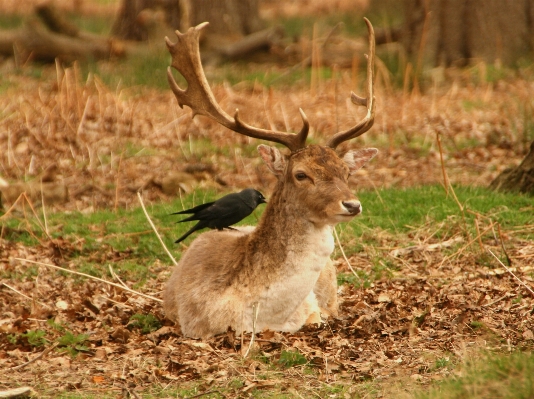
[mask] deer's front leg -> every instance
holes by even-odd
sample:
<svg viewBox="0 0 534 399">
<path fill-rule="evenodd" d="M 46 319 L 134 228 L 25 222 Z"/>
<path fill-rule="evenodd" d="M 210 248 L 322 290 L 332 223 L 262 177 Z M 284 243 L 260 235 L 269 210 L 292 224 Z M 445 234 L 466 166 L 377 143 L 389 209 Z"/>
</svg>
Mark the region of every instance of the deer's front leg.
<svg viewBox="0 0 534 399">
<path fill-rule="evenodd" d="M 321 272 L 313 290 L 317 299 L 318 304 L 321 313 L 323 317 L 338 316 L 337 283 L 337 271 L 332 261 L 329 259 Z"/>
<path fill-rule="evenodd" d="M 315 324 L 320 324 L 328 317 L 338 315 L 337 284 L 337 272 L 330 258 L 321 272 L 313 290 L 309 294 L 291 317 L 290 324 L 303 323 L 304 325 Z"/>
</svg>

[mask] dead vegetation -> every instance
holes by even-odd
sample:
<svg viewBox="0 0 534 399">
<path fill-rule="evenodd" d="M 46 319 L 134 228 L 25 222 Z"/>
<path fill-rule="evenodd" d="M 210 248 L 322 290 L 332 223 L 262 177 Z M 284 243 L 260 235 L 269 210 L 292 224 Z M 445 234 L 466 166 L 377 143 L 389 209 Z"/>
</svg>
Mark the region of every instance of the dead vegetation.
<svg viewBox="0 0 534 399">
<path fill-rule="evenodd" d="M 41 186 L 45 189 L 44 200 L 55 209 L 79 210 L 131 205 L 138 190 L 145 190 L 150 200 L 163 200 L 194 187 L 210 187 L 233 189 L 254 186 L 267 191 L 272 179 L 257 159 L 251 139 L 238 137 L 202 117 L 191 120 L 189 111 L 178 107 L 171 93 L 144 90 L 138 95 L 127 89 L 113 91 L 92 74 L 85 83 L 77 66 L 64 68 L 57 63 L 56 68 L 45 69 L 48 78 L 39 83 L 22 75 L 6 74 L 4 80 L 8 86 L 0 97 L 4 117 L 0 121 L 0 147 L 7 149 L 0 154 L 1 179 L 10 186 L 2 188 L 5 205 L 11 204 L 23 190 L 29 191 L 34 201 L 41 202 Z M 381 149 L 380 163 L 361 172 L 357 182 L 360 188 L 376 186 L 377 181 L 383 187 L 438 183 L 442 180 L 439 154 L 435 134 L 441 135 L 447 169 L 453 184 L 488 185 L 503 168 L 519 163 L 528 149 L 527 129 L 531 121 L 524 109 L 531 105 L 532 82 L 513 80 L 475 86 L 462 84 L 465 75 L 459 75 L 452 85 L 437 86 L 424 95 L 393 90 L 387 83 L 387 76 L 379 71 L 377 82 L 377 114 L 375 126 L 356 146 L 373 145 Z M 242 88 L 219 85 L 214 88 L 215 95 L 227 112 L 239 107 L 242 120 L 257 126 L 295 132 L 300 126 L 298 107 L 303 107 L 310 120 L 312 141 L 352 125 L 360 117 L 341 87 L 358 87 L 359 81 L 348 72 L 342 72 L 334 78 L 314 81 L 311 87 L 294 87 L 289 95 L 282 89 L 267 89 L 258 84 Z"/>
<path fill-rule="evenodd" d="M 0 241 L 0 259 L 4 273 L 12 276 L 0 289 L 3 338 L 0 342 L 1 383 L 3 387 L 31 386 L 45 397 L 64 391 L 78 391 L 96 395 L 100 392 L 162 394 L 173 387 L 194 386 L 199 393 L 222 389 L 227 397 L 242 397 L 253 390 L 277 390 L 312 397 L 329 389 L 340 389 L 355 397 L 370 388 L 357 383 L 369 380 L 427 383 L 453 373 L 455 364 L 469 351 L 484 349 L 506 352 L 518 349 L 531 351 L 534 340 L 532 280 L 534 265 L 534 245 L 516 238 L 512 231 L 506 232 L 507 254 L 514 267 L 485 268 L 479 265 L 484 253 L 475 250 L 448 252 L 433 239 L 428 239 L 426 244 L 401 251 L 387 251 L 402 240 L 384 233 L 380 238 L 382 249 L 372 248 L 351 258 L 352 267 L 361 271 L 370 271 L 371 259 L 378 251 L 397 273 L 376 281 L 366 288 L 357 288 L 349 284 L 342 285 L 340 317 L 318 328 L 308 327 L 294 334 L 267 332 L 259 334 L 249 356 L 242 357 L 248 347 L 250 335 L 238 339 L 231 332 L 213 339 L 202 341 L 183 339 L 164 318 L 158 301 L 123 290 L 120 285 L 132 286 L 135 282 L 114 280 L 112 285 L 90 279 L 79 280 L 68 274 L 59 274 L 45 264 L 55 263 L 58 249 L 65 256 L 60 263 L 64 268 L 73 269 L 75 264 L 67 256 L 75 249 L 70 242 L 57 240 L 30 247 L 14 242 Z M 148 280 L 141 291 L 157 297 L 169 275 L 169 267 L 158 261 L 150 266 L 156 277 Z M 39 330 L 56 339 L 55 344 L 47 340 L 39 344 L 26 332 Z M 388 384 L 379 389 L 376 397 L 388 396 L 397 389 Z M 484 248 L 499 253 L 500 243 L 485 239 Z M 31 279 L 15 277 L 37 264 Z M 349 273 L 346 264 L 342 260 L 337 264 L 339 272 Z M 150 323 L 136 315 L 155 315 Z M 528 286 L 520 285 L 512 274 L 519 275 Z M 71 340 L 60 339 L 71 331 Z M 427 231 L 419 230 L 421 237 L 429 236 Z M 20 336 L 16 343 L 9 336 Z"/>
</svg>

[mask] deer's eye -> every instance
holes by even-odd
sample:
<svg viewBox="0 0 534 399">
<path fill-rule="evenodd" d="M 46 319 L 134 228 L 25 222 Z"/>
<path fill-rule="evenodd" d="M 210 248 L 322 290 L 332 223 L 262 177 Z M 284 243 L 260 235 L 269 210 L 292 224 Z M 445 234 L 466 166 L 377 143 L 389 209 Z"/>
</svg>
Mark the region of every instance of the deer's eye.
<svg viewBox="0 0 534 399">
<path fill-rule="evenodd" d="M 295 174 L 295 178 L 299 181 L 305 180 L 307 177 L 307 175 L 306 174 L 302 172 L 299 172 Z"/>
</svg>

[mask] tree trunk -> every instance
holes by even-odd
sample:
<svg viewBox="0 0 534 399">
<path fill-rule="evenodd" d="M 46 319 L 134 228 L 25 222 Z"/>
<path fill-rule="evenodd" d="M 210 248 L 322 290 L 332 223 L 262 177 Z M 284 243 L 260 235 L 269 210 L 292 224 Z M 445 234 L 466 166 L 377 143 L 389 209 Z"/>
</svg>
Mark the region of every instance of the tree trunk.
<svg viewBox="0 0 534 399">
<path fill-rule="evenodd" d="M 512 65 L 521 57 L 531 55 L 533 50 L 534 18 L 534 0 L 404 0 L 406 17 L 402 40 L 408 54 L 421 61 L 436 66 L 466 65 L 473 58 L 489 63 L 501 62 L 507 65 Z"/>
<path fill-rule="evenodd" d="M 194 26 L 207 20 L 210 24 L 208 28 L 210 34 L 219 34 L 245 36 L 264 28 L 259 16 L 259 11 L 258 0 L 228 0 L 224 1 L 218 0 L 196 0 L 191 2 L 190 21 L 190 26 Z"/>
<path fill-rule="evenodd" d="M 525 193 L 532 195 L 534 195 L 534 140 L 530 146 L 530 150 L 523 160 L 520 165 L 514 168 L 510 168 L 505 170 L 490 184 L 490 188 L 497 191 L 513 191 Z"/>
<path fill-rule="evenodd" d="M 143 22 L 143 18 L 139 16 L 144 9 L 160 9 L 164 11 L 166 23 L 173 29 L 178 29 L 183 32 L 190 27 L 206 21 L 210 23 L 206 33 L 211 36 L 219 35 L 225 37 L 242 37 L 262 29 L 263 25 L 259 16 L 259 0 L 143 0 L 122 0 L 122 4 L 112 29 L 112 34 L 117 37 L 130 40 L 147 40 L 149 35 L 147 26 Z"/>
<path fill-rule="evenodd" d="M 181 0 L 123 0 L 117 16 L 111 30 L 111 34 L 116 37 L 124 40 L 143 41 L 149 39 L 149 28 L 146 24 L 141 14 L 142 11 L 148 9 L 156 9 L 161 8 L 164 12 L 166 18 L 166 22 L 172 29 L 179 29 L 180 11 L 179 4 Z"/>
</svg>

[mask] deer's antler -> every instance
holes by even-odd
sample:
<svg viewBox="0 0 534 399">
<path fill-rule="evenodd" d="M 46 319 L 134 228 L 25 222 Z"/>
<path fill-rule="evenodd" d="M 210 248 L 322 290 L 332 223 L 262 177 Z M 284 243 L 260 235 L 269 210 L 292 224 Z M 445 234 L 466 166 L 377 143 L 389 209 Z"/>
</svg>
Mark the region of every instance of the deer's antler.
<svg viewBox="0 0 534 399">
<path fill-rule="evenodd" d="M 359 136 L 368 131 L 372 126 L 374 122 L 375 110 L 374 92 L 373 88 L 374 84 L 374 72 L 375 50 L 375 37 L 374 30 L 370 21 L 366 18 L 364 18 L 369 32 L 369 53 L 367 63 L 366 98 L 358 97 L 355 93 L 351 92 L 351 100 L 354 104 L 368 107 L 367 108 L 367 114 L 360 122 L 353 127 L 345 131 L 339 132 L 329 139 L 326 145 L 332 148 L 335 148 L 343 142 Z"/>
<path fill-rule="evenodd" d="M 189 28 L 187 32 L 183 34 L 176 30 L 177 42 L 173 43 L 166 37 L 166 43 L 172 58 L 172 66 L 184 76 L 188 84 L 185 90 L 181 89 L 176 82 L 169 67 L 167 71 L 167 75 L 170 86 L 176 97 L 180 106 L 188 105 L 192 110 L 194 115 L 199 114 L 210 117 L 222 125 L 238 133 L 255 138 L 280 143 L 287 147 L 293 152 L 304 147 L 309 128 L 309 123 L 303 111 L 299 109 L 303 122 L 302 130 L 297 134 L 262 129 L 251 126 L 241 121 L 238 116 L 238 110 L 236 110 L 234 118 L 230 117 L 219 105 L 215 99 L 206 79 L 201 63 L 199 48 L 199 41 L 200 31 L 209 24 L 205 22 L 195 27 Z"/>
</svg>

